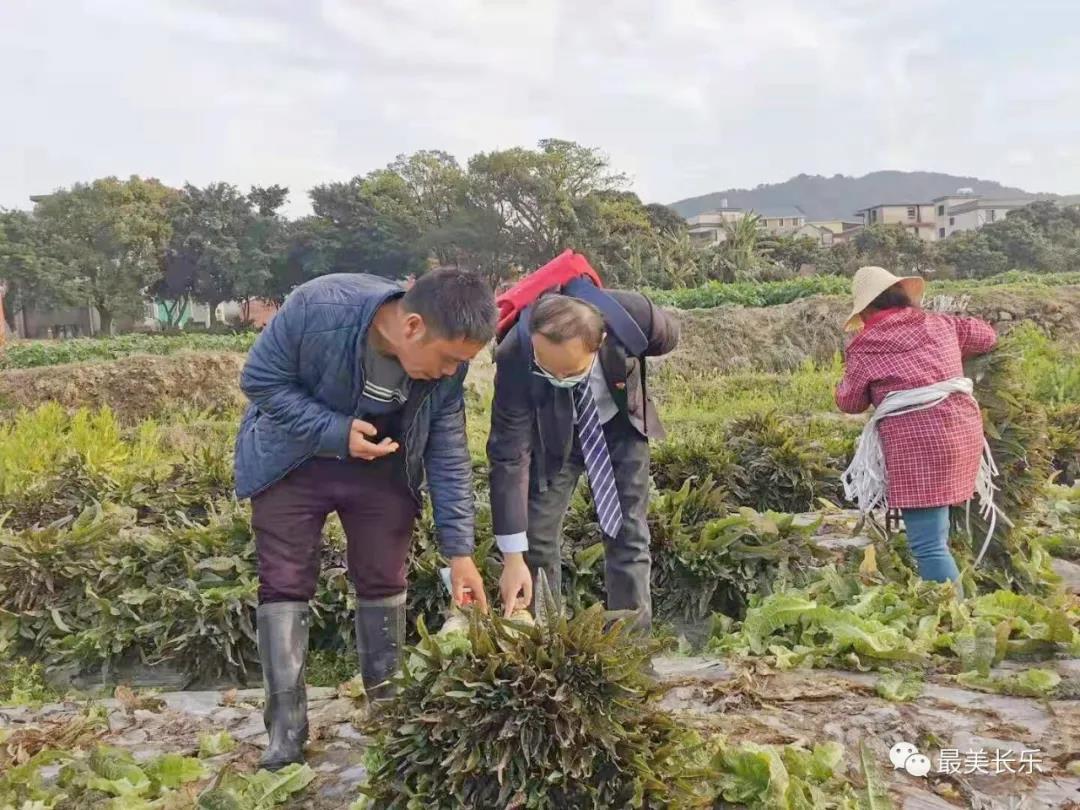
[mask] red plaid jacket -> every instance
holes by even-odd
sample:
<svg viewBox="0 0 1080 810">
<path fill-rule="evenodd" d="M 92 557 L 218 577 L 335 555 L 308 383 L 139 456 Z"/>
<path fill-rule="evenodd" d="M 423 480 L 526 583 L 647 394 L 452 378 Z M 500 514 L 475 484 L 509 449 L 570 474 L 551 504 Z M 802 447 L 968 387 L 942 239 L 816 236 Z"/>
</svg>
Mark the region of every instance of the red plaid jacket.
<svg viewBox="0 0 1080 810">
<path fill-rule="evenodd" d="M 990 351 L 998 340 L 992 326 L 978 319 L 927 313 L 914 307 L 888 314 L 855 337 L 847 347 L 845 375 L 836 392 L 836 404 L 846 413 L 862 413 L 872 404 L 878 406 L 890 392 L 927 386 L 963 375 L 962 359 Z M 934 408 L 886 418 L 878 424 L 886 463 L 889 507 L 898 508 L 929 508 L 963 503 L 972 497 L 983 447 L 983 430 L 980 410 L 972 398 L 956 393 Z"/>
</svg>

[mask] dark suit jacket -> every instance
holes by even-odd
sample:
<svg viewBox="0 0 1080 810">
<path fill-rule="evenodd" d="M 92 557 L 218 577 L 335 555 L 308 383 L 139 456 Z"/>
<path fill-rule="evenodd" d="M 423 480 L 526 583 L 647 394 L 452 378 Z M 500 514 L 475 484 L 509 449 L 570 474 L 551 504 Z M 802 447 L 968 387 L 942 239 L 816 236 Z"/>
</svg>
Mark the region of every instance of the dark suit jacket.
<svg viewBox="0 0 1080 810">
<path fill-rule="evenodd" d="M 534 477 L 538 488 L 542 490 L 568 459 L 572 448 L 574 432 L 571 391 L 555 387 L 533 372 L 520 341 L 530 339 L 515 326 L 496 349 L 495 391 L 487 450 L 490 468 L 490 491 L 494 533 L 498 535 L 516 534 L 527 529 L 529 480 Z M 663 438 L 664 432 L 654 405 L 642 389 L 638 358 L 629 355 L 610 330 L 598 355 L 615 404 L 639 432 L 649 438 Z M 645 356 L 659 356 L 671 352 L 678 343 L 679 323 L 638 292 L 609 290 L 611 294 L 637 322 L 649 340 Z"/>
</svg>

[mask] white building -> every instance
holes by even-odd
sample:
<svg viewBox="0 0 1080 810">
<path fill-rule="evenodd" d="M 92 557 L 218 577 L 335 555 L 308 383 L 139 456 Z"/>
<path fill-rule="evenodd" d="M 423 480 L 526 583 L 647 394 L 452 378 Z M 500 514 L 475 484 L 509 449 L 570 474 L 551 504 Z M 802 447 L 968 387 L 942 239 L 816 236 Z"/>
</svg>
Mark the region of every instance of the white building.
<svg viewBox="0 0 1080 810">
<path fill-rule="evenodd" d="M 688 232 L 690 237 L 696 242 L 706 244 L 718 244 L 725 239 L 724 223 L 735 223 L 746 215 L 744 209 L 729 207 L 726 198 L 721 201 L 721 208 L 687 218 Z"/>
<path fill-rule="evenodd" d="M 881 203 L 855 212 L 864 226 L 881 225 L 899 225 L 923 241 L 934 241 L 937 237 L 935 228 L 934 209 L 932 203 L 915 201 L 915 202 Z"/>
<path fill-rule="evenodd" d="M 824 247 L 830 247 L 834 242 L 836 234 L 833 230 L 820 224 L 814 223 L 806 223 L 792 233 L 793 236 L 813 239 L 820 245 Z"/>
<path fill-rule="evenodd" d="M 688 232 L 691 238 L 700 243 L 709 244 L 719 244 L 725 240 L 725 224 L 734 223 L 749 215 L 754 215 L 759 218 L 758 229 L 771 235 L 788 235 L 793 234 L 806 225 L 806 217 L 804 212 L 796 206 L 789 206 L 758 211 L 728 206 L 727 199 L 722 199 L 720 208 L 687 218 Z"/>
<path fill-rule="evenodd" d="M 936 219 L 936 234 L 938 239 L 944 239 L 956 232 L 976 230 L 988 224 L 1004 219 L 1010 211 L 1025 207 L 1035 201 L 1035 197 L 1020 197 L 1000 199 L 981 198 L 969 189 L 961 189 L 956 194 L 938 198 L 934 200 Z"/>
<path fill-rule="evenodd" d="M 806 224 L 807 219 L 805 213 L 798 206 L 782 206 L 774 208 L 769 208 L 752 212 L 760 217 L 759 227 L 766 232 L 774 236 L 785 235 L 792 235 Z"/>
</svg>

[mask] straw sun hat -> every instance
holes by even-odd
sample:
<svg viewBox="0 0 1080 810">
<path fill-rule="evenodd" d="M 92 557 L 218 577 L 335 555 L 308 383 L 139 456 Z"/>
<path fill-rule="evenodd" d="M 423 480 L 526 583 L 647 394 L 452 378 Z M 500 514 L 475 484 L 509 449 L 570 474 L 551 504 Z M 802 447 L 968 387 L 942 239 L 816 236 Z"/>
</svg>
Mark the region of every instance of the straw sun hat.
<svg viewBox="0 0 1080 810">
<path fill-rule="evenodd" d="M 861 313 L 882 293 L 894 285 L 900 285 L 914 304 L 921 302 L 925 289 L 925 280 L 920 277 L 899 277 L 879 266 L 864 266 L 859 269 L 854 277 L 852 286 L 853 300 L 853 308 L 850 316 L 845 323 L 845 331 L 857 330 L 862 324 Z"/>
</svg>

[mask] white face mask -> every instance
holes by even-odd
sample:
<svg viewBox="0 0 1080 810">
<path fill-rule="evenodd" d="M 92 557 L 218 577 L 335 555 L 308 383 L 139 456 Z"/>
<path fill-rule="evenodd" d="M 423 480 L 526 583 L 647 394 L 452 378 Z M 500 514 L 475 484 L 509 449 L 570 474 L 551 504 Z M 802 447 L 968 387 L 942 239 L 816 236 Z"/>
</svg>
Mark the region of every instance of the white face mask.
<svg viewBox="0 0 1080 810">
<path fill-rule="evenodd" d="M 544 378 L 548 382 L 552 385 L 558 388 L 570 389 L 575 387 L 586 380 L 590 376 L 595 359 L 595 355 L 592 362 L 590 364 L 589 369 L 582 373 L 571 377 L 560 378 L 553 375 L 534 361 L 535 368 L 533 373 Z"/>
</svg>

